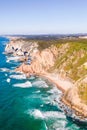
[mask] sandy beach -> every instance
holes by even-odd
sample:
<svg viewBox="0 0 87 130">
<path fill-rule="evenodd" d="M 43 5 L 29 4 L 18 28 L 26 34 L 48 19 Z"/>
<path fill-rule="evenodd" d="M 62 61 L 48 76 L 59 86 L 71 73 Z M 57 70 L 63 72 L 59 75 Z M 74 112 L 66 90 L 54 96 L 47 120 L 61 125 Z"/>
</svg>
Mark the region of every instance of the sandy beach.
<svg viewBox="0 0 87 130">
<path fill-rule="evenodd" d="M 47 79 L 57 86 L 57 88 L 63 92 L 64 93 L 65 92 L 72 87 L 73 87 L 74 84 L 70 81 L 66 79 L 63 79 L 60 75 L 56 74 L 44 73 L 42 74 L 36 74 L 36 75 L 47 78 Z"/>
</svg>

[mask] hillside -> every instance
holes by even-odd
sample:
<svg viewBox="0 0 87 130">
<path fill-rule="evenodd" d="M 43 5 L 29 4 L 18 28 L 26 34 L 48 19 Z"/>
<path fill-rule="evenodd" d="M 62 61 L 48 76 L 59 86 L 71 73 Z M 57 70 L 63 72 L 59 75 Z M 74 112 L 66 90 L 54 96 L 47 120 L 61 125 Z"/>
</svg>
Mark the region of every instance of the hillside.
<svg viewBox="0 0 87 130">
<path fill-rule="evenodd" d="M 87 74 L 87 64 L 86 66 L 87 60 L 87 40 L 85 39 L 60 39 L 60 40 L 44 41 L 40 41 L 38 42 L 39 46 L 39 49 L 42 50 L 49 47 L 53 45 L 54 46 L 56 47 L 58 51 L 58 55 L 55 62 L 54 66 L 48 70 L 51 72 L 56 70 L 63 75 L 67 76 L 68 77 L 74 81 L 76 81 L 81 78 Z"/>
<path fill-rule="evenodd" d="M 19 39 L 16 38 L 16 39 L 11 40 L 9 44 L 6 46 L 5 51 L 7 53 L 9 53 L 15 56 L 19 56 L 20 57 L 19 60 L 24 62 L 23 63 L 21 66 L 17 67 L 16 71 L 18 71 L 22 72 L 26 74 L 26 76 L 35 75 L 39 75 L 39 76 L 43 75 L 49 79 L 56 84 L 61 91 L 63 91 L 64 95 L 62 101 L 67 105 L 68 105 L 78 113 L 83 116 L 84 114 L 84 117 L 87 117 L 87 39 L 73 38 L 68 38 L 59 39 L 41 40 L 35 39 L 33 40 L 21 38 Z M 31 58 L 31 64 L 28 64 L 27 61 L 30 56 Z M 64 82 L 68 80 L 71 84 L 67 82 Z M 74 83 L 74 88 L 72 83 L 72 82 Z M 85 84 L 84 82 L 85 79 Z"/>
<path fill-rule="evenodd" d="M 54 66 L 54 69 L 58 69 L 61 73 L 62 70 L 62 73 L 66 74 L 66 76 L 67 76 L 74 80 L 75 81 L 76 81 L 80 78 L 81 78 L 85 75 L 87 74 L 87 69 L 86 65 L 87 61 L 87 40 L 78 40 L 76 41 L 67 41 L 67 43 L 63 44 L 59 44 L 58 47 L 59 48 L 58 51 L 61 47 L 61 51 L 59 52 L 59 56 L 58 56 Z"/>
</svg>

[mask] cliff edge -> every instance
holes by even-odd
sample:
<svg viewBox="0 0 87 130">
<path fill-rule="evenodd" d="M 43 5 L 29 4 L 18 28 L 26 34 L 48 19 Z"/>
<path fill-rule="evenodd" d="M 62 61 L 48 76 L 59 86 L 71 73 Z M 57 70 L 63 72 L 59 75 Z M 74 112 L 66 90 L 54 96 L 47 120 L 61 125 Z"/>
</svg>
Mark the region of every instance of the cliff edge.
<svg viewBox="0 0 87 130">
<path fill-rule="evenodd" d="M 87 82 L 84 83 L 83 77 L 87 78 L 87 40 L 77 39 L 71 40 L 73 39 L 64 39 L 47 41 L 37 40 L 32 40 L 20 38 L 18 39 L 11 39 L 10 43 L 8 44 L 7 45 L 5 49 L 6 54 L 10 54 L 14 56 L 19 56 L 19 60 L 24 62 L 20 65 L 22 66 L 17 67 L 16 70 L 17 71 L 25 73 L 28 78 L 31 75 L 36 75 L 43 76 L 47 78 L 51 81 L 56 84 L 59 89 L 64 93 L 64 96 L 62 98 L 62 102 L 67 105 L 72 109 L 75 110 L 76 115 L 80 116 L 82 119 L 82 117 L 86 118 L 87 116 L 87 104 L 86 102 L 87 98 L 86 94 L 87 90 Z M 77 81 L 81 81 L 82 82 L 77 82 Z M 84 99 L 85 97 L 85 101 Z"/>
</svg>

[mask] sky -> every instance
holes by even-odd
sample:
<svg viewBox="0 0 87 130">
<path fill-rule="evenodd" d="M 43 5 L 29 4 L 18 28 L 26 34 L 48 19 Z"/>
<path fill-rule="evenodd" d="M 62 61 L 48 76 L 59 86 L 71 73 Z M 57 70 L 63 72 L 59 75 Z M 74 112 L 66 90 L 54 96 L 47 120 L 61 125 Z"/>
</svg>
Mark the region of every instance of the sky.
<svg viewBox="0 0 87 130">
<path fill-rule="evenodd" d="M 87 33 L 87 0 L 0 0 L 0 32 L 1 36 L 3 34 L 62 34 L 79 33 Z"/>
</svg>

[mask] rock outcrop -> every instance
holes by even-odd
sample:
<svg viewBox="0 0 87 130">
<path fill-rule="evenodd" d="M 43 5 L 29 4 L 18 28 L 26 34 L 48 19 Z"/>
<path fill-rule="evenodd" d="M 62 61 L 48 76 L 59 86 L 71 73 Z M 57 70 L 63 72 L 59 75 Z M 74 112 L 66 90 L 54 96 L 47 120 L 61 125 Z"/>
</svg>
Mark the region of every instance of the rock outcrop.
<svg viewBox="0 0 87 130">
<path fill-rule="evenodd" d="M 37 42 L 30 42 L 23 38 L 13 38 L 15 39 L 11 39 L 9 43 L 9 44 L 6 45 L 5 52 L 7 54 L 13 54 L 15 56 L 29 56 L 31 52 L 35 51 L 35 48 L 36 50 L 38 46 Z"/>
<path fill-rule="evenodd" d="M 42 50 L 44 51 L 39 51 L 39 50 L 34 52 L 34 50 L 31 54 L 32 56 L 32 60 L 31 65 L 25 64 L 23 63 L 20 67 L 16 69 L 16 71 L 20 71 L 26 73 L 27 75 L 32 74 L 36 74 L 34 73 L 39 74 L 46 72 L 50 67 L 52 67 L 54 65 L 56 58 L 58 54 L 57 52 L 57 48 L 52 46 L 53 47 L 51 47 L 47 49 Z"/>
</svg>

